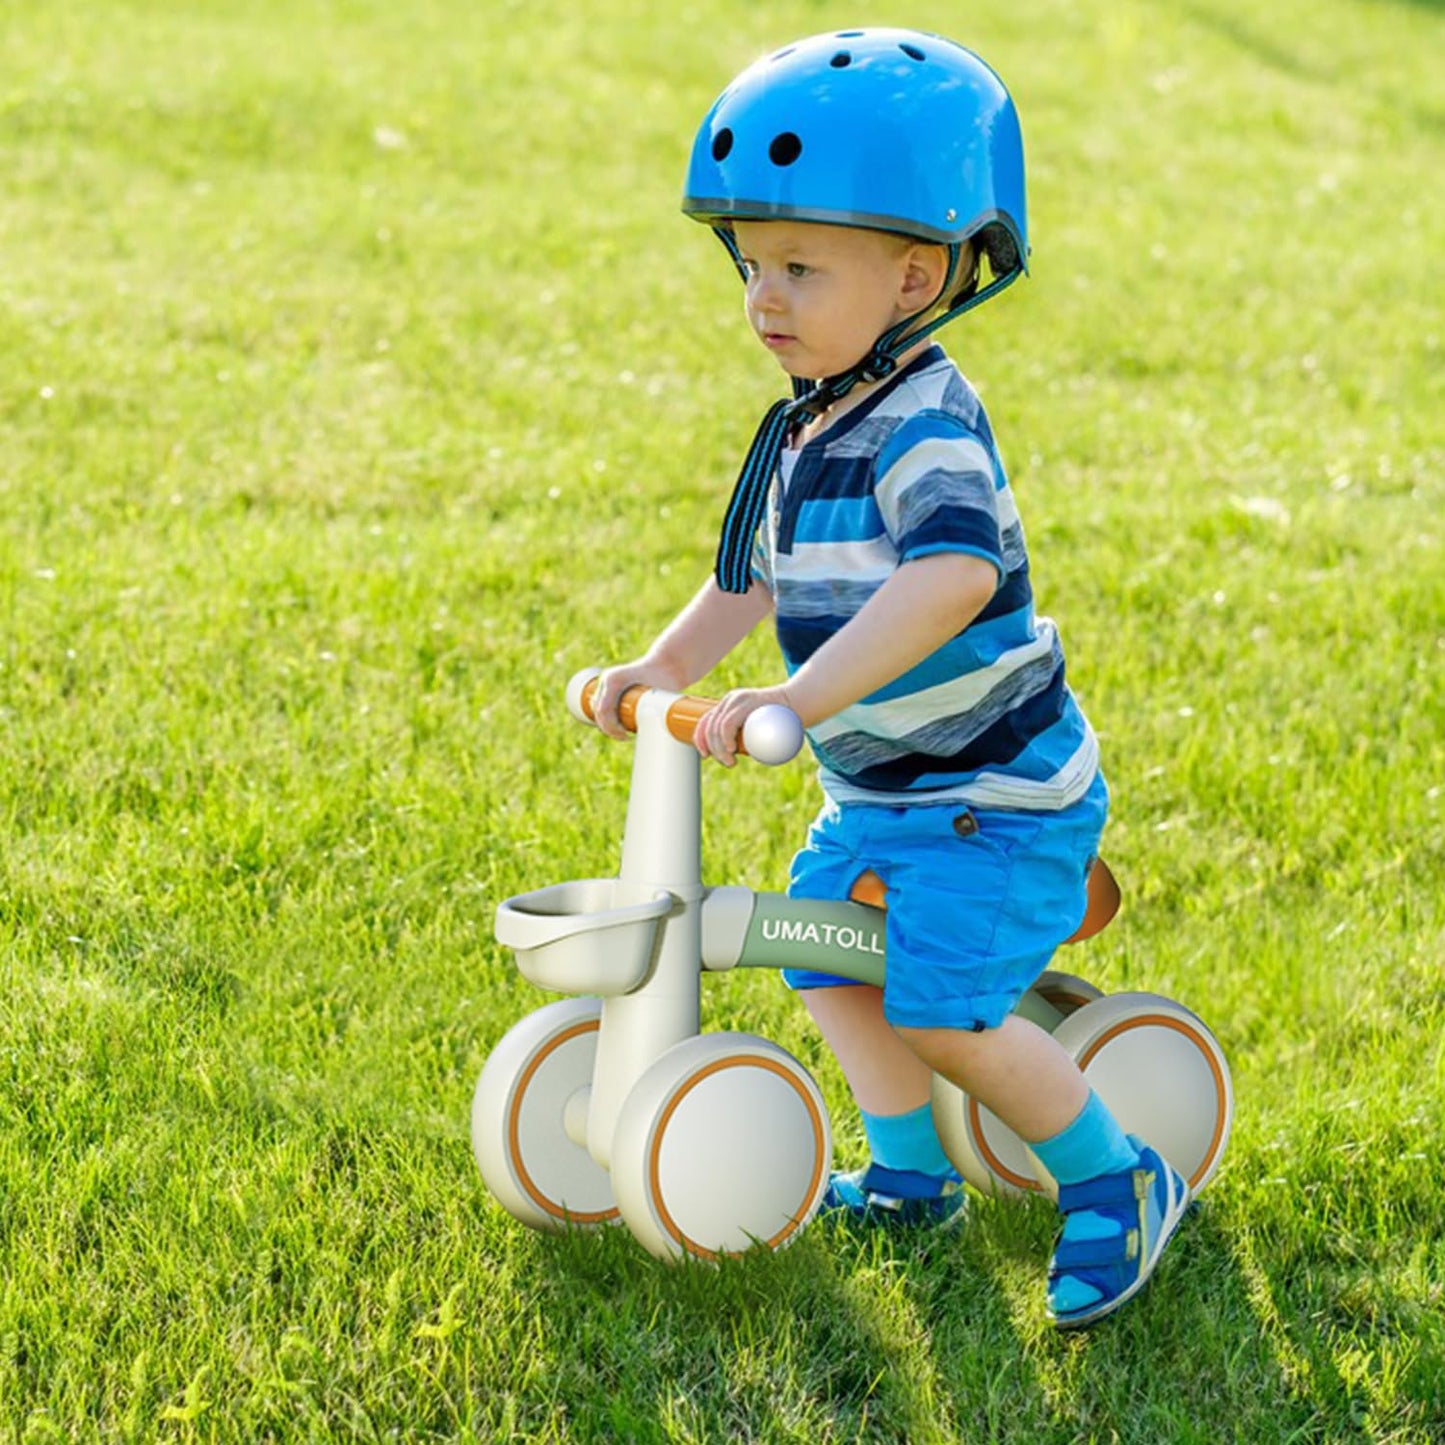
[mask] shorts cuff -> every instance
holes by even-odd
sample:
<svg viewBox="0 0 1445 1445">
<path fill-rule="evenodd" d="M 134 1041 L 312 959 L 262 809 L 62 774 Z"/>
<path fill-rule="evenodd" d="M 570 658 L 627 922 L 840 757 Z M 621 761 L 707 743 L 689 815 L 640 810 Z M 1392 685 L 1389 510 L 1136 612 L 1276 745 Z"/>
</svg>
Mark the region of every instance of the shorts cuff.
<svg viewBox="0 0 1445 1445">
<path fill-rule="evenodd" d="M 891 1004 L 885 991 L 884 1012 L 886 1020 L 894 1026 L 921 1029 L 947 1029 L 965 1032 L 981 1032 L 999 1027 L 1015 1008 L 1022 994 L 994 995 L 972 1000 L 952 1001 L 950 1006 L 899 1007 Z"/>
<path fill-rule="evenodd" d="M 794 991 L 804 991 L 812 989 L 848 986 L 865 986 L 859 980 L 811 970 L 786 968 L 780 971 L 787 986 Z"/>
</svg>

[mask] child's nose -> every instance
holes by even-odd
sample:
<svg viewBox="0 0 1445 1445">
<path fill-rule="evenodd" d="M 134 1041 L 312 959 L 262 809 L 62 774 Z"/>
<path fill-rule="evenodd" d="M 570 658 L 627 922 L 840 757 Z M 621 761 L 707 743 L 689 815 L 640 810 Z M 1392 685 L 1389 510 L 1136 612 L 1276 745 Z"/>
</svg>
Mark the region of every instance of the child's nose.
<svg viewBox="0 0 1445 1445">
<path fill-rule="evenodd" d="M 759 274 L 752 279 L 750 299 L 753 306 L 760 311 L 773 310 L 777 308 L 780 298 L 780 291 L 775 279 Z"/>
</svg>

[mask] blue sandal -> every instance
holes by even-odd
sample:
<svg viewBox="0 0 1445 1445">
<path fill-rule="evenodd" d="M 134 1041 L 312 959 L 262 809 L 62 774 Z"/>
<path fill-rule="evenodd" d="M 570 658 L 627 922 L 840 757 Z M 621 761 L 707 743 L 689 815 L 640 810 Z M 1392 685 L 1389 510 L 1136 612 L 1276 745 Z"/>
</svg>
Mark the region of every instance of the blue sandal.
<svg viewBox="0 0 1445 1445">
<path fill-rule="evenodd" d="M 961 1221 L 967 1200 L 961 1179 L 955 1172 L 941 1177 L 914 1171 L 894 1170 L 872 1162 L 865 1170 L 832 1174 L 818 1214 L 833 1214 L 859 1223 L 937 1227 Z"/>
<path fill-rule="evenodd" d="M 1116 1310 L 1144 1286 L 1191 1201 L 1190 1185 L 1157 1152 L 1130 1136 L 1141 1157 L 1134 1168 L 1059 1188 L 1059 1203 L 1065 1222 L 1048 1274 L 1048 1314 L 1059 1328 L 1074 1328 L 1091 1324 Z"/>
</svg>

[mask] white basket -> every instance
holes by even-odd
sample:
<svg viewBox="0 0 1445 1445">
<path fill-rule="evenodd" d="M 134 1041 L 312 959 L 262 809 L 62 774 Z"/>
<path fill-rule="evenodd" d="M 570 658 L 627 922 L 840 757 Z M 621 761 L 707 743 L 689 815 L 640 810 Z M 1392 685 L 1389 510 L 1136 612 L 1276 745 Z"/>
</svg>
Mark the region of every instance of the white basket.
<svg viewBox="0 0 1445 1445">
<path fill-rule="evenodd" d="M 547 990 L 608 996 L 628 993 L 644 982 L 652 966 L 658 923 L 674 906 L 673 894 L 659 889 L 642 902 L 617 903 L 622 886 L 617 878 L 568 881 L 507 899 L 497 907 L 494 936 L 515 954 L 519 971 L 531 984 Z"/>
</svg>

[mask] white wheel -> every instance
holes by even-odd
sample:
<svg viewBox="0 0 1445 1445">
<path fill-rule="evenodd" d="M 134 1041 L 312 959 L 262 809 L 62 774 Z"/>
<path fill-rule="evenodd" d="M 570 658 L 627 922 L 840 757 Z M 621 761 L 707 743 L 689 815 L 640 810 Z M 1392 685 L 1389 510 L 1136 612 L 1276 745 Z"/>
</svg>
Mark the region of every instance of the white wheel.
<svg viewBox="0 0 1445 1445">
<path fill-rule="evenodd" d="M 471 1125 L 473 1151 L 487 1188 L 512 1216 L 533 1228 L 555 1230 L 568 1225 L 598 1225 L 618 1218 L 609 1173 L 594 1162 L 584 1145 L 587 1098 L 591 1088 L 601 1006 L 597 998 L 575 998 L 549 1004 L 523 1018 L 499 1040 L 484 1064 L 473 1099 Z"/>
<path fill-rule="evenodd" d="M 1128 1133 L 1137 1134 L 1158 1151 L 1188 1180 L 1196 1194 L 1210 1181 L 1220 1164 L 1232 1125 L 1233 1095 L 1230 1071 L 1220 1045 L 1205 1024 L 1183 1005 L 1155 993 L 1118 993 L 1084 1006 L 1063 1022 L 1053 1035 L 1074 1057 L 1088 1081 Z"/>
<path fill-rule="evenodd" d="M 665 1260 L 687 1254 L 713 1259 L 761 1246 L 777 1250 L 789 1244 L 813 1215 L 826 1189 L 831 1161 L 831 1130 L 822 1097 L 811 1076 L 788 1052 L 766 1040 L 745 1034 L 709 1034 L 692 1037 L 668 1049 L 644 1073 L 624 1100 L 612 1143 L 612 1180 L 623 1219 L 647 1251 Z"/>
<path fill-rule="evenodd" d="M 967 1182 L 986 1195 L 1015 1197 L 1040 1190 L 1033 1157 L 1017 1135 L 975 1100 L 942 1077 L 934 1075 L 932 1091 L 933 1122 L 947 1154 Z M 1104 996 L 1101 990 L 1076 975 L 1050 970 L 1042 973 L 1030 988 L 1065 1019 L 1085 1005 Z"/>
</svg>

